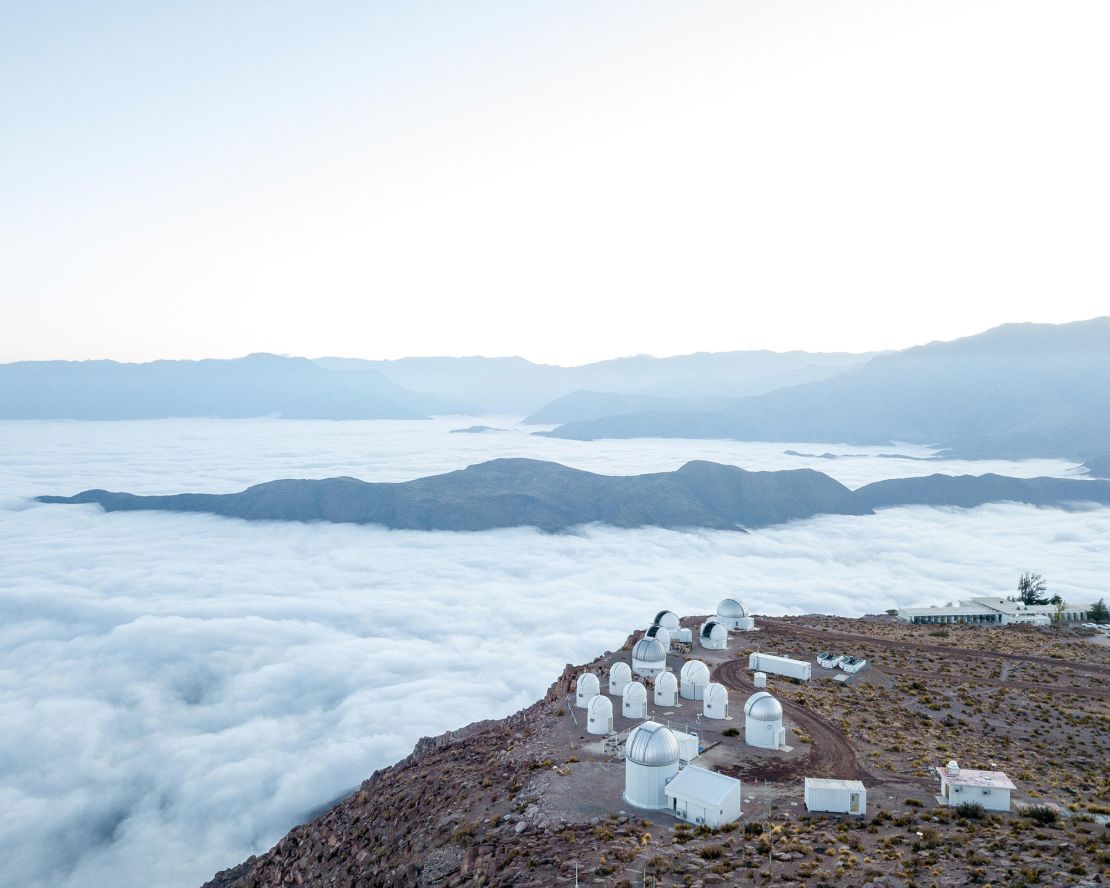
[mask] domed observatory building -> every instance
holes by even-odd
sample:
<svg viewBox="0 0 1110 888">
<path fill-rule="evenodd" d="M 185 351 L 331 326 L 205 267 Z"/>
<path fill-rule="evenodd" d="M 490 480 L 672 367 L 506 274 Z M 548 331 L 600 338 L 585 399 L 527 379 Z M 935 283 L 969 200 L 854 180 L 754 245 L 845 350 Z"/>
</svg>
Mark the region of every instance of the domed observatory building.
<svg viewBox="0 0 1110 888">
<path fill-rule="evenodd" d="M 622 695 L 622 713 L 624 717 L 634 719 L 647 718 L 647 696 L 646 687 L 641 683 L 634 680 L 625 685 Z"/>
<path fill-rule="evenodd" d="M 625 783 L 624 798 L 631 805 L 642 809 L 661 810 L 671 807 L 665 791 L 667 782 L 679 772 L 679 746 L 674 734 L 666 727 L 653 721 L 647 721 L 631 729 L 625 745 Z"/>
<path fill-rule="evenodd" d="M 670 651 L 672 635 L 670 631 L 656 624 L 654 624 L 646 630 L 645 637 L 653 638 L 659 641 L 666 653 Z"/>
<path fill-rule="evenodd" d="M 656 614 L 652 623 L 672 632 L 680 627 L 680 622 L 678 616 L 672 612 L 664 609 Z"/>
<path fill-rule="evenodd" d="M 752 631 L 755 627 L 755 622 L 753 618 L 747 615 L 745 609 L 735 598 L 724 598 L 717 604 L 716 621 L 723 623 L 729 630 L 744 631 Z"/>
<path fill-rule="evenodd" d="M 680 672 L 680 693 L 682 698 L 690 700 L 703 700 L 704 689 L 710 682 L 710 673 L 706 664 L 698 660 L 690 660 L 685 663 Z"/>
<path fill-rule="evenodd" d="M 632 680 L 631 670 L 628 664 L 622 661 L 617 661 L 611 665 L 609 673 L 609 693 L 613 695 L 618 695 L 622 693 L 626 685 Z"/>
<path fill-rule="evenodd" d="M 605 735 L 613 732 L 613 708 L 612 703 L 608 697 L 599 694 L 591 699 L 587 708 L 587 733 L 598 735 Z"/>
<path fill-rule="evenodd" d="M 654 694 L 654 702 L 656 706 L 671 707 L 676 706 L 678 694 L 678 681 L 673 673 L 665 672 L 655 677 Z"/>
<path fill-rule="evenodd" d="M 783 713 L 781 705 L 771 694 L 765 691 L 761 691 L 752 695 L 745 704 L 745 744 L 760 748 L 776 749 L 785 744 L 785 731 L 782 720 Z"/>
<path fill-rule="evenodd" d="M 600 694 L 600 683 L 598 678 L 595 674 L 587 672 L 579 675 L 576 684 L 576 705 L 580 708 L 588 708 L 590 700 Z"/>
<path fill-rule="evenodd" d="M 657 639 L 645 636 L 636 642 L 632 650 L 632 669 L 635 674 L 642 677 L 654 677 L 666 670 L 666 651 L 663 645 Z"/>
<path fill-rule="evenodd" d="M 728 691 L 724 685 L 712 682 L 706 686 L 703 697 L 703 715 L 708 718 L 717 719 L 726 719 L 728 715 Z"/>
<path fill-rule="evenodd" d="M 727 648 L 728 631 L 725 625 L 711 619 L 702 625 L 699 638 L 700 643 L 703 648 L 711 650 L 723 650 Z"/>
</svg>

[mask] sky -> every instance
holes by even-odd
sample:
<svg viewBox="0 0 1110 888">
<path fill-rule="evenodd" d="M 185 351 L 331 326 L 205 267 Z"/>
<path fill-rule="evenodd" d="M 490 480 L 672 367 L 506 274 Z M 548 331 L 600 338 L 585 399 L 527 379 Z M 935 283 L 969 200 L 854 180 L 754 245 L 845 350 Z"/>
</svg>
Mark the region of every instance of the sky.
<svg viewBox="0 0 1110 888">
<path fill-rule="evenodd" d="M 770 445 L 739 442 L 563 442 L 516 433 L 492 436 L 452 436 L 450 421 L 343 423 L 261 419 L 0 423 L 0 811 L 0 884 L 33 888 L 94 888 L 138 884 L 160 888 L 199 885 L 219 870 L 267 849 L 296 823 L 410 752 L 416 740 L 484 718 L 500 718 L 540 698 L 567 662 L 582 663 L 618 646 L 662 608 L 688 615 L 710 612 L 722 597 L 736 597 L 754 614 L 825 612 L 852 615 L 1013 590 L 1021 570 L 1039 571 L 1066 600 L 1085 603 L 1103 595 L 1110 566 L 1110 508 L 1068 512 L 1010 504 L 972 509 L 897 508 L 866 516 L 824 516 L 745 534 L 589 527 L 558 535 L 520 528 L 474 533 L 418 532 L 326 523 L 249 522 L 200 514 L 102 512 L 94 506 L 35 505 L 28 496 L 100 486 L 143 492 L 236 489 L 263 479 L 346 474 L 384 481 L 452 468 L 512 449 L 609 472 L 670 468 L 715 446 L 731 461 L 770 469 L 811 464 Z M 959 472 L 962 462 L 919 463 L 862 456 L 851 460 L 812 460 L 853 484 L 915 470 Z M 1067 463 L 994 461 L 981 467 L 1009 474 L 1069 474 Z M 943 758 L 961 758 L 960 736 Z M 733 637 L 733 652 L 751 642 Z M 805 645 L 787 655 L 813 655 Z"/>
<path fill-rule="evenodd" d="M 1 361 L 56 358 L 230 357 L 253 352 L 388 358 L 416 354 L 511 354 L 564 365 L 633 353 L 669 354 L 751 348 L 863 351 L 954 338 L 1009 321 L 1063 322 L 1107 313 L 1110 272 L 1102 253 L 1110 237 L 1110 118 L 1103 112 L 1110 73 L 1110 7 L 1101 2 L 823 0 L 468 3 L 117 2 L 92 4 L 0 2 L 0 173 Z"/>
</svg>

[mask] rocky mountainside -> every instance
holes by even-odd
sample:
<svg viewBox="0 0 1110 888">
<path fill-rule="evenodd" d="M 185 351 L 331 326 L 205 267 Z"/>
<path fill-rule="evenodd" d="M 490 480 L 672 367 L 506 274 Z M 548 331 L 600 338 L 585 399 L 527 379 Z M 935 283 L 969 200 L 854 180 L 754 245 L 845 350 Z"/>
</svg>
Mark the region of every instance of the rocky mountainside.
<svg viewBox="0 0 1110 888">
<path fill-rule="evenodd" d="M 210 513 L 249 520 L 324 521 L 380 525 L 400 529 L 472 531 L 530 525 L 552 533 L 592 522 L 622 527 L 707 528 L 733 530 L 754 529 L 825 514 L 866 516 L 876 508 L 909 504 L 970 506 L 1007 501 L 1065 507 L 1078 502 L 1110 505 L 1110 481 L 1048 478 L 1020 479 L 992 475 L 955 477 L 942 475 L 880 482 L 852 491 L 829 476 L 809 469 L 755 472 L 705 461 L 691 461 L 676 471 L 632 476 L 607 476 L 570 468 L 556 463 L 527 459 L 497 459 L 450 473 L 397 483 L 370 483 L 347 477 L 318 480 L 282 480 L 256 485 L 238 493 L 143 496 L 92 489 L 73 496 L 40 496 L 40 502 L 66 504 L 96 503 L 107 511 L 151 510 Z"/>
<path fill-rule="evenodd" d="M 484 888 L 598 885 L 633 888 L 647 872 L 661 888 L 743 885 L 902 888 L 975 884 L 1095 886 L 1110 877 L 1103 801 L 1109 784 L 1097 765 L 1108 754 L 1105 705 L 1110 698 L 1110 650 L 1091 644 L 1082 628 L 1053 633 L 1028 627 L 951 626 L 943 632 L 882 618 L 858 620 L 812 616 L 759 620 L 759 633 L 733 635 L 727 651 L 696 651 L 728 690 L 736 711 L 753 691 L 746 656 L 756 646 L 808 660 L 830 645 L 865 656 L 870 665 L 843 684 L 814 664 L 814 679 L 806 684 L 770 677 L 770 689 L 783 705 L 789 745 L 781 750 L 753 749 L 731 730 L 744 722 L 701 719 L 699 765 L 743 780 L 742 818 L 717 830 L 680 822 L 667 811 L 642 811 L 623 801 L 623 738 L 639 719 L 623 717 L 617 694 L 612 737 L 589 736 L 570 694 L 584 671 L 603 676 L 617 658 L 627 661 L 635 633 L 620 649 L 582 666 L 568 666 L 541 701 L 501 721 L 486 721 L 418 743 L 409 758 L 373 774 L 352 795 L 309 823 L 294 828 L 269 851 L 215 875 L 203 888 Z M 966 767 L 1002 767 L 1018 785 L 1011 814 L 938 807 L 935 766 L 955 757 Z M 867 816 L 809 815 L 801 804 L 805 776 L 859 778 L 868 789 Z M 661 717 L 690 722 L 701 703 L 681 700 Z M 685 658 L 674 653 L 667 666 L 677 673 Z"/>
</svg>

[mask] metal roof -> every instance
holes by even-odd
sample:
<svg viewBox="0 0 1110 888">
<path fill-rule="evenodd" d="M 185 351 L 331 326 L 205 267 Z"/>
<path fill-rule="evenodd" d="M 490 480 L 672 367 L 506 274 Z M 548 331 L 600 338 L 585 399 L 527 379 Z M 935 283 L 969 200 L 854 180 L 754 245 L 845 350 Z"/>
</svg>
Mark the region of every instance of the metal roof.
<svg viewBox="0 0 1110 888">
<path fill-rule="evenodd" d="M 783 713 L 781 705 L 769 692 L 759 691 L 750 697 L 745 705 L 745 716 L 758 721 L 776 721 L 781 719 Z"/>
<path fill-rule="evenodd" d="M 936 767 L 937 772 L 950 784 L 1015 790 L 1016 787 L 1005 773 L 972 769 L 959 768 L 958 773 L 950 773 L 945 767 Z"/>
<path fill-rule="evenodd" d="M 657 639 L 653 637 L 644 637 L 637 641 L 632 650 L 632 655 L 633 659 L 645 662 L 665 662 L 666 658 L 666 652 L 661 642 Z"/>
<path fill-rule="evenodd" d="M 721 805 L 727 797 L 741 782 L 734 778 L 693 765 L 688 765 L 666 784 L 665 794 L 703 803 L 708 807 Z"/>
<path fill-rule="evenodd" d="M 742 605 L 736 600 L 732 598 L 725 598 L 720 601 L 717 606 L 716 612 L 718 616 L 730 618 L 742 618 L 747 615 Z"/>
<path fill-rule="evenodd" d="M 680 753 L 678 743 L 672 732 L 664 726 L 653 721 L 647 721 L 630 730 L 625 746 L 626 759 L 636 764 L 648 766 L 667 766 L 678 763 Z"/>
<path fill-rule="evenodd" d="M 805 788 L 840 790 L 845 790 L 861 792 L 865 792 L 865 787 L 861 781 L 855 780 L 826 778 L 815 778 L 805 777 L 804 782 Z"/>
</svg>

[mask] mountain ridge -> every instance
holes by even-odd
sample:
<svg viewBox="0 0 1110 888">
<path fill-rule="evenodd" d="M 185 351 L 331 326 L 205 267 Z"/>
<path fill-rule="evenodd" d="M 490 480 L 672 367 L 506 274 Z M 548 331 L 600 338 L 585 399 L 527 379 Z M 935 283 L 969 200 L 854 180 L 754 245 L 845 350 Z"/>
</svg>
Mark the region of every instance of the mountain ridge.
<svg viewBox="0 0 1110 888">
<path fill-rule="evenodd" d="M 753 530 L 821 515 L 868 515 L 880 508 L 908 505 L 972 507 L 997 502 L 1023 502 L 1031 505 L 1070 508 L 1087 503 L 1110 506 L 1110 481 L 1048 478 L 1022 479 L 996 475 L 970 476 L 937 475 L 875 482 L 853 491 L 826 474 L 808 468 L 758 472 L 696 459 L 673 471 L 624 476 L 602 475 L 540 460 L 503 457 L 447 473 L 401 482 L 367 482 L 348 477 L 321 479 L 285 479 L 261 483 L 231 494 L 184 493 L 161 496 L 143 496 L 91 489 L 72 496 L 39 496 L 36 501 L 49 504 L 99 504 L 106 512 L 147 510 L 208 513 L 247 520 L 319 521 L 379 525 L 393 529 L 471 531 L 527 526 L 554 533 L 593 523 L 628 528 L 651 526 L 672 529 Z"/>
</svg>

